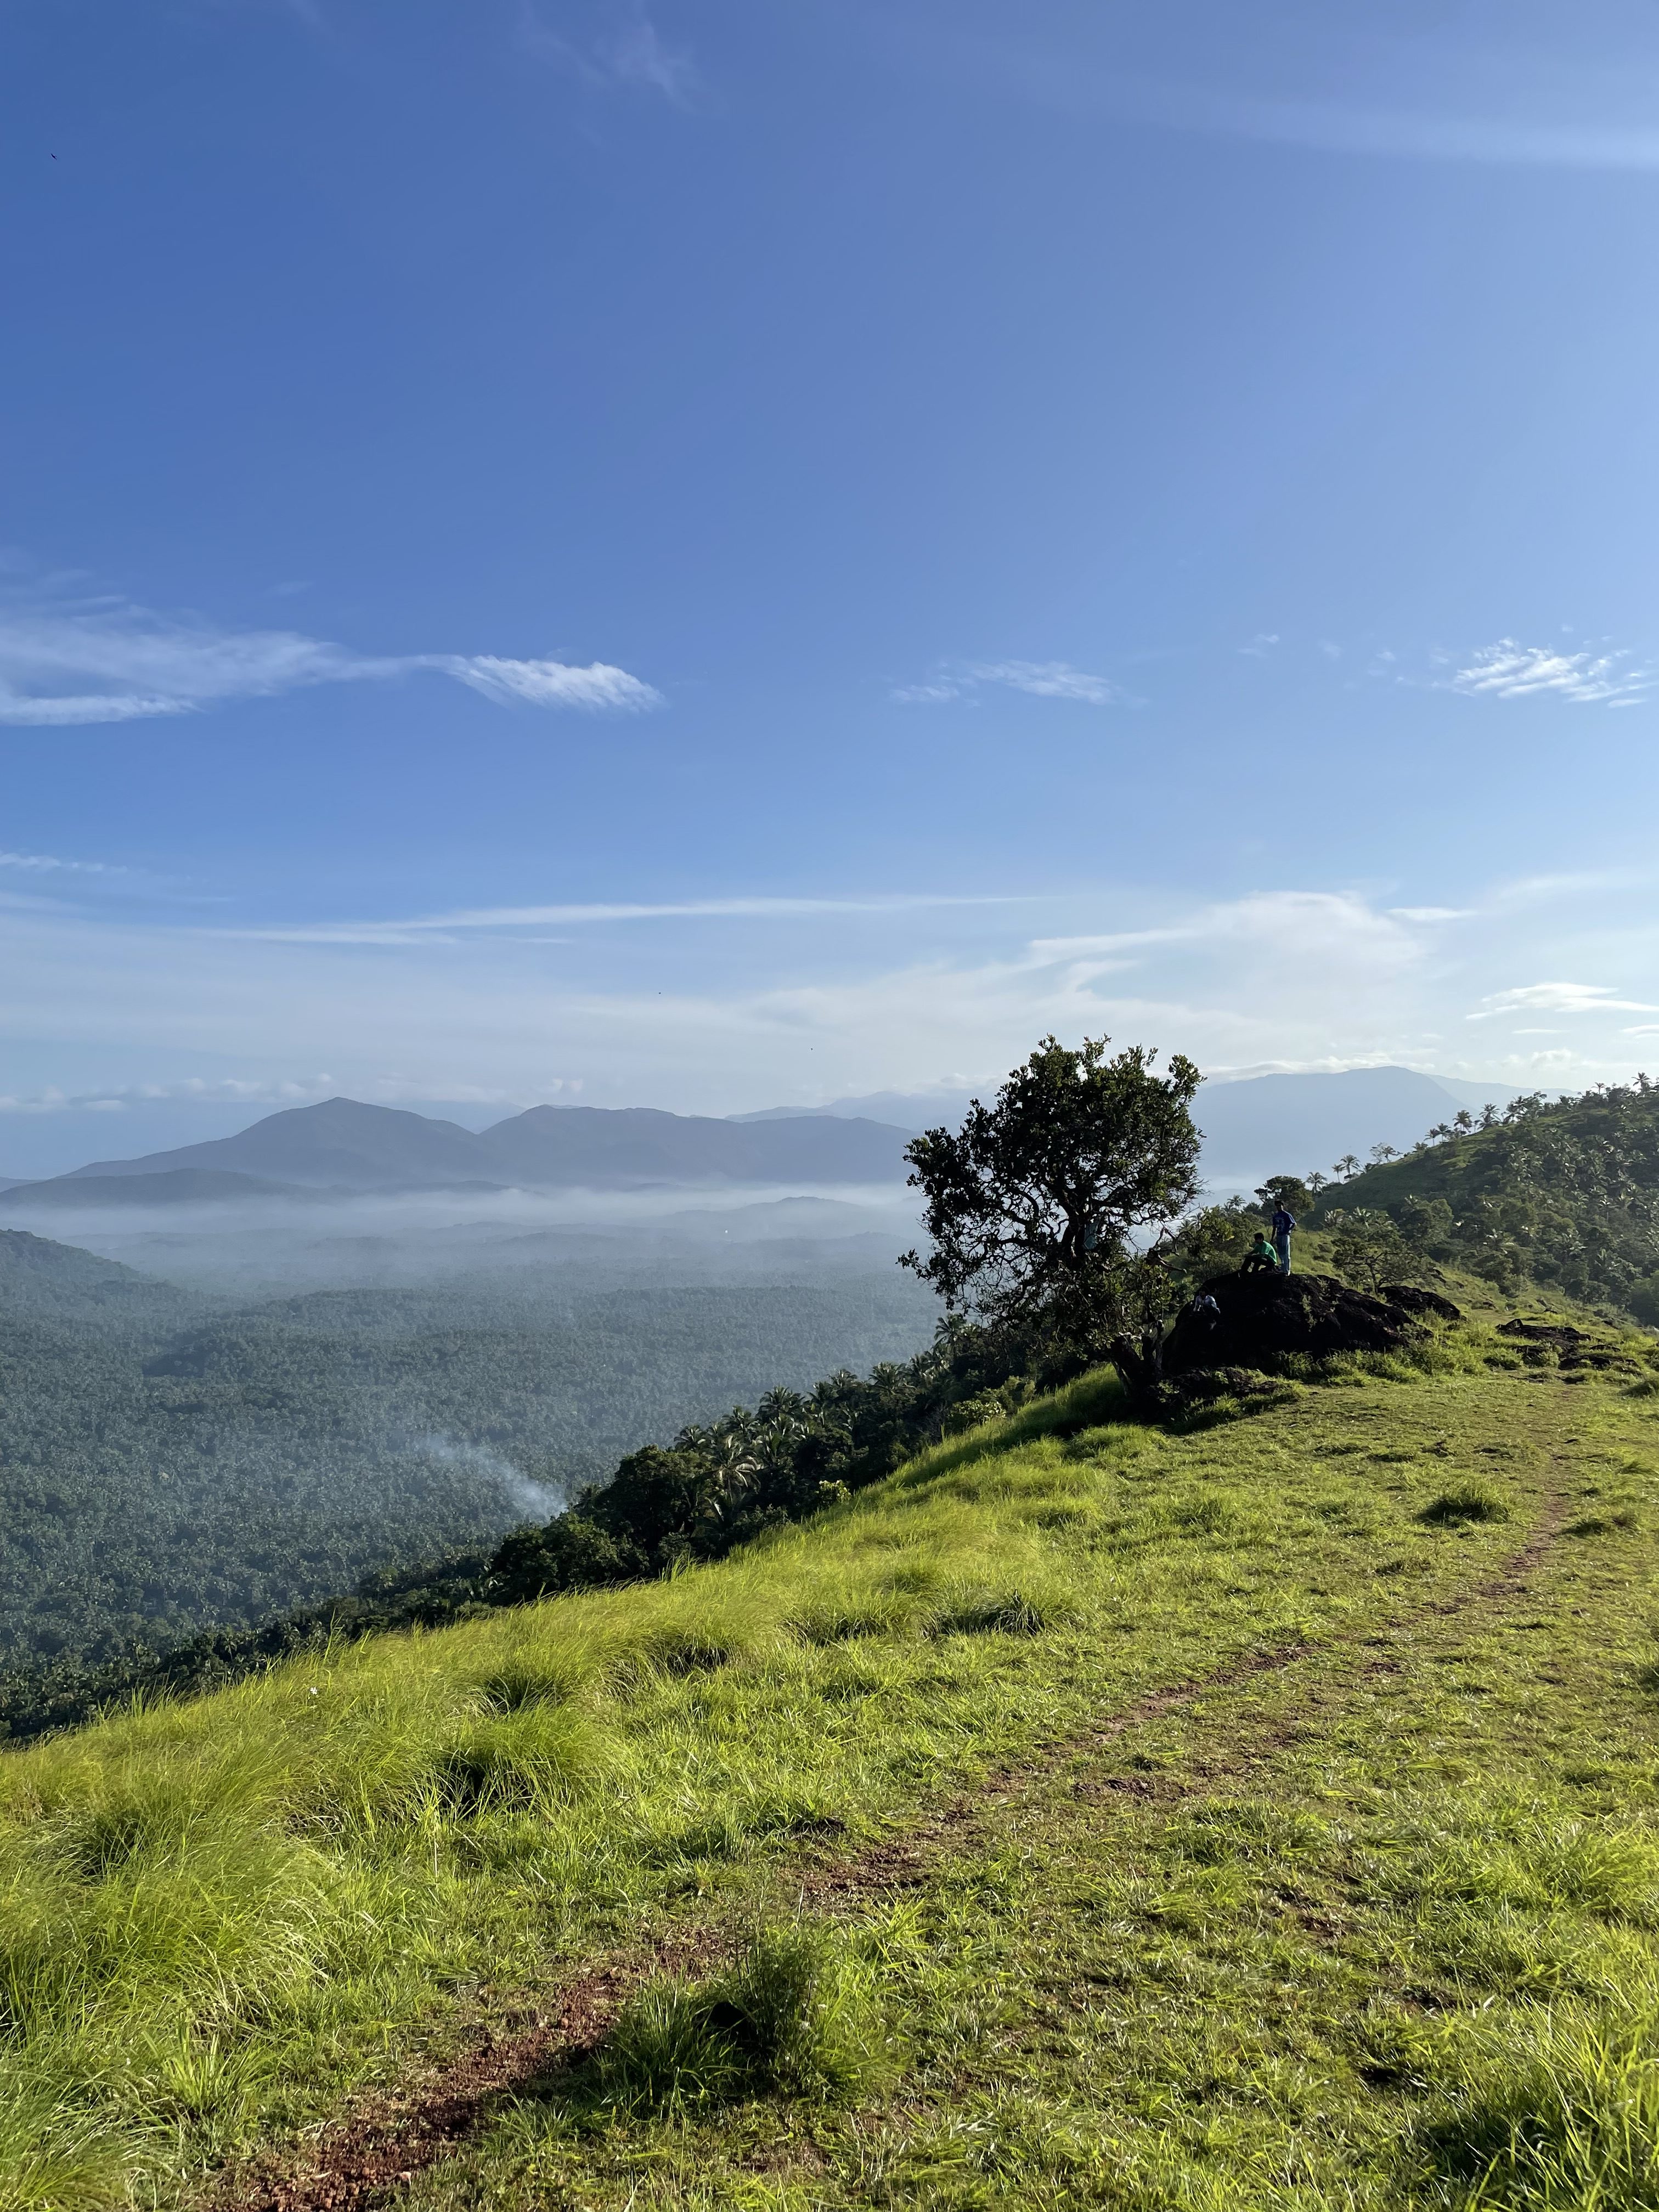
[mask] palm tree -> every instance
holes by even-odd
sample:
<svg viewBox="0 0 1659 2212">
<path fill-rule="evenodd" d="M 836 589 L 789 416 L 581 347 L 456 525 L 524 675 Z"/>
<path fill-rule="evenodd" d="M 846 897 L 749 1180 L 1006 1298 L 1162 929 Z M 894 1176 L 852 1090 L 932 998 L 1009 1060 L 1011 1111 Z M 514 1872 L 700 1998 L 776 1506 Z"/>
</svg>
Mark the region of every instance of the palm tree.
<svg viewBox="0 0 1659 2212">
<path fill-rule="evenodd" d="M 720 1428 L 708 1431 L 702 1455 L 705 1470 L 702 1500 L 703 1510 L 717 1521 L 729 1519 L 762 1469 L 763 1460 L 745 1427 L 729 1422 Z"/>
</svg>

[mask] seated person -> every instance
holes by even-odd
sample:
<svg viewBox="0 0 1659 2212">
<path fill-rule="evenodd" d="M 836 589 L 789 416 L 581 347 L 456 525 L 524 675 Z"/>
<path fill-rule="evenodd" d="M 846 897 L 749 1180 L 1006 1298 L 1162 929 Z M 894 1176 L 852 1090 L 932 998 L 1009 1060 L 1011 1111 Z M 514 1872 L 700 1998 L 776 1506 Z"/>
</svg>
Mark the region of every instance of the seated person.
<svg viewBox="0 0 1659 2212">
<path fill-rule="evenodd" d="M 1254 1243 L 1241 1267 L 1241 1273 L 1278 1272 L 1280 1257 L 1265 1230 L 1258 1231 Z"/>
</svg>

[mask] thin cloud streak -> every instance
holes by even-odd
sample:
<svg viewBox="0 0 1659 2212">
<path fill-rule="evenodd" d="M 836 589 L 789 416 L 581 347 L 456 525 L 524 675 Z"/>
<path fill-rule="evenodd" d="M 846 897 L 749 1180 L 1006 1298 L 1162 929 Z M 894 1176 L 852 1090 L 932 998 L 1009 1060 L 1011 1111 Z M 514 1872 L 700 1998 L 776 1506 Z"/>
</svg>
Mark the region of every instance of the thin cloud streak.
<svg viewBox="0 0 1659 2212">
<path fill-rule="evenodd" d="M 125 876 L 131 872 L 126 867 L 113 864 L 70 860 L 52 855 L 0 851 L 0 867 L 33 872 L 60 872 L 103 876 Z"/>
<path fill-rule="evenodd" d="M 1006 39 L 957 33 L 955 49 L 1005 87 L 1016 87 L 1034 102 L 1073 113 L 1102 116 L 1194 134 L 1291 145 L 1317 153 L 1443 162 L 1650 173 L 1659 169 L 1659 133 L 1641 116 L 1621 126 L 1591 111 L 1591 120 L 1540 114 L 1533 118 L 1407 106 L 1370 105 L 1201 85 L 1174 76 L 1082 64 L 1077 56 L 1041 52 Z M 1559 96 L 1553 85 L 1528 95 L 1538 100 Z M 1605 94 L 1597 85 L 1581 101 Z"/>
<path fill-rule="evenodd" d="M 894 688 L 889 696 L 896 702 L 906 704 L 939 704 L 971 698 L 985 684 L 1011 689 L 1030 696 L 1098 706 L 1133 704 L 1130 695 L 1109 678 L 1079 670 L 1063 661 L 1006 660 L 943 668 L 927 682 Z"/>
<path fill-rule="evenodd" d="M 532 58 L 561 70 L 594 90 L 618 88 L 657 94 L 677 107 L 690 107 L 700 85 L 699 73 L 690 54 L 668 47 L 647 14 L 636 10 L 617 28 L 580 44 L 550 27 L 534 7 L 525 3 L 519 13 L 518 43 Z"/>
<path fill-rule="evenodd" d="M 203 621 L 175 619 L 123 602 L 104 601 L 77 607 L 31 607 L 0 611 L 0 725 L 68 727 L 192 714 L 230 702 L 331 684 L 387 681 L 422 672 L 441 672 L 500 704 L 632 714 L 665 705 L 662 694 L 623 669 L 599 661 L 582 667 L 555 660 L 446 653 L 375 656 L 290 631 L 226 631 Z"/>
<path fill-rule="evenodd" d="M 1018 904 L 988 946 L 980 923 L 940 955 L 938 922 L 908 933 L 896 901 L 878 933 L 781 933 L 775 903 L 754 900 L 660 902 L 739 913 L 690 967 L 664 937 L 643 965 L 603 933 L 581 933 L 567 952 L 532 956 L 508 934 L 525 908 L 464 909 L 485 918 L 469 937 L 457 915 L 428 917 L 395 958 L 372 942 L 216 932 L 0 908 L 0 1027 L 39 1069 L 29 1085 L 14 1073 L 7 1090 L 42 1111 L 46 1085 L 86 1095 L 60 1074 L 55 1048 L 121 1076 L 100 1097 L 131 1100 L 151 1080 L 166 1088 L 211 1066 L 254 1102 L 320 1066 L 349 1095 L 408 1101 L 581 1095 L 585 1102 L 729 1113 L 787 1097 L 917 1089 L 951 1068 L 983 1079 L 1018 1062 L 1040 1035 L 1100 1035 L 1188 1052 L 1209 1071 L 1397 1063 L 1522 1086 L 1629 1079 L 1646 1039 L 1624 1034 L 1626 1011 L 1650 1004 L 1605 983 L 1498 988 L 1518 957 L 1606 961 L 1602 975 L 1651 973 L 1653 955 L 1645 908 L 1614 916 L 1599 896 L 1526 930 L 1513 908 L 1476 909 L 1454 929 L 1405 921 L 1356 893 L 1279 892 L 1183 908 L 1156 895 L 1107 886 L 1055 901 L 1052 913 L 1132 926 L 1034 937 Z M 1565 993 L 1574 1050 L 1462 1019 L 1471 1005 L 1529 1027 L 1557 1012 Z M 460 967 L 449 947 L 471 946 Z"/>
<path fill-rule="evenodd" d="M 1577 1015 L 1615 1012 L 1659 1012 L 1659 1005 L 1618 997 L 1613 987 L 1547 981 L 1487 995 L 1480 1009 L 1464 1017 L 1469 1021 L 1482 1021 L 1516 1012 Z"/>
<path fill-rule="evenodd" d="M 1644 172 L 1659 171 L 1659 132 L 1645 128 L 1621 129 L 1549 123 L 1520 124 L 1496 118 L 1367 107 L 1316 100 L 1275 100 L 1170 83 L 1122 80 L 1121 109 L 1167 127 L 1289 144 L 1322 152 L 1457 163 Z"/>
<path fill-rule="evenodd" d="M 899 894 L 865 898 L 761 896 L 662 902 L 599 902 L 469 909 L 402 919 L 205 930 L 199 934 L 277 943 L 408 945 L 455 942 L 454 932 L 509 930 L 555 925 L 708 918 L 779 918 L 904 913 L 944 908 L 978 908 L 1027 903 L 1037 895 Z"/>
</svg>

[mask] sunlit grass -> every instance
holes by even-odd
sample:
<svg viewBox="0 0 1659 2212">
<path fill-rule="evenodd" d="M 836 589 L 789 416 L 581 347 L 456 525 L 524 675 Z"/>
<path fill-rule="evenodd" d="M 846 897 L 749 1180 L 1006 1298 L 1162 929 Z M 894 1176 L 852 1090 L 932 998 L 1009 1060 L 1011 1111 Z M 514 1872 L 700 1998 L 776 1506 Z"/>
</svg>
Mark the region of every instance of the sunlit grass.
<svg viewBox="0 0 1659 2212">
<path fill-rule="evenodd" d="M 723 1563 L 647 1585 L 564 1598 L 442 1631 L 362 1643 L 290 1664 L 198 1703 L 134 1711 L 0 1759 L 0 2207 L 115 2203 L 129 2188 L 160 2189 L 264 2131 L 323 2110 L 350 2082 L 395 2065 L 409 2037 L 460 2032 L 474 1989 L 533 1986 L 565 1960 L 724 1888 L 808 1838 L 878 1835 L 929 1796 L 1153 1688 L 1203 1676 L 1244 1653 L 1352 1632 L 1479 1570 L 1519 1537 L 1491 1516 L 1421 1517 L 1463 1473 L 1522 1528 L 1534 1510 L 1540 1455 L 1523 1433 L 1534 1406 L 1521 1382 L 1490 1375 L 1478 1346 L 1405 1379 L 1359 1369 L 1251 1418 L 1176 1437 L 1127 1422 L 1115 1382 L 1103 1376 L 934 1448 L 884 1485 Z M 1477 1474 L 1476 1445 L 1498 1431 L 1522 1439 L 1501 1468 Z"/>
</svg>

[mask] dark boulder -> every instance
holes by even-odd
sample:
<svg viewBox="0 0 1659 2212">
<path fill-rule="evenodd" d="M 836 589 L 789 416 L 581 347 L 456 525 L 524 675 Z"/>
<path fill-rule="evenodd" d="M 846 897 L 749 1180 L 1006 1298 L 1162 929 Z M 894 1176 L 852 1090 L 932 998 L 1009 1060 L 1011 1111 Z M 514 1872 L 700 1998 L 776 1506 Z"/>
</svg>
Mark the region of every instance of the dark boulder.
<svg viewBox="0 0 1659 2212">
<path fill-rule="evenodd" d="M 1162 1364 L 1165 1375 L 1223 1367 L 1268 1370 L 1289 1357 L 1395 1350 L 1419 1334 L 1419 1324 L 1403 1305 L 1356 1291 L 1327 1276 L 1257 1273 L 1226 1274 L 1206 1282 L 1198 1296 L 1214 1299 L 1216 1312 L 1184 1310 L 1164 1346 Z"/>
<path fill-rule="evenodd" d="M 1572 1354 L 1590 1340 L 1588 1334 L 1567 1323 L 1544 1323 L 1526 1322 L 1517 1317 L 1500 1325 L 1497 1334 L 1547 1347 L 1560 1354 Z"/>
<path fill-rule="evenodd" d="M 1565 1322 L 1544 1323 L 1524 1321 L 1517 1317 L 1500 1325 L 1497 1334 L 1515 1341 L 1523 1360 L 1533 1366 L 1556 1363 L 1564 1370 L 1605 1370 L 1626 1367 L 1626 1358 L 1616 1345 L 1595 1340 L 1589 1334 Z"/>
<path fill-rule="evenodd" d="M 1418 1285 L 1389 1285 L 1382 1287 L 1381 1295 L 1384 1299 L 1417 1316 L 1432 1315 L 1449 1322 L 1463 1320 L 1462 1310 L 1449 1299 L 1439 1293 Z"/>
</svg>

